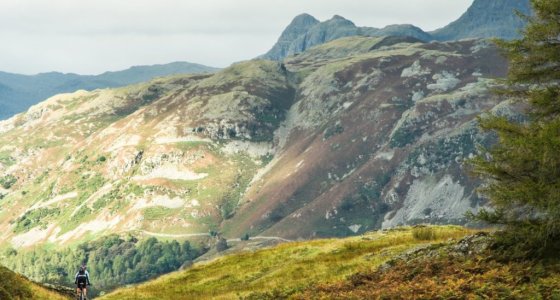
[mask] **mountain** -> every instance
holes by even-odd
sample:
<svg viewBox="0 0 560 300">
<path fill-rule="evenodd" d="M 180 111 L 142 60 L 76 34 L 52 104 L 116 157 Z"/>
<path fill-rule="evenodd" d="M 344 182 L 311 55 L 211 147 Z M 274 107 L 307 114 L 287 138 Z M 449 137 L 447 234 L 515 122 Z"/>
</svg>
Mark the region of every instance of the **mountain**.
<svg viewBox="0 0 560 300">
<path fill-rule="evenodd" d="M 493 38 L 512 39 L 518 37 L 518 31 L 525 27 L 526 22 L 518 17 L 514 11 L 518 11 L 526 15 L 531 15 L 530 0 L 476 0 L 468 10 L 458 19 L 445 27 L 429 33 L 415 26 L 407 24 L 401 25 L 390 25 L 381 29 L 368 27 L 358 27 L 350 21 L 340 16 L 335 16 L 329 20 L 322 22 L 307 14 L 296 17 L 283 33 L 276 44 L 265 54 L 261 58 L 281 61 L 286 57 L 300 53 L 310 48 L 339 38 L 353 36 L 364 36 L 375 37 L 388 36 L 411 37 L 423 41 L 437 40 L 442 41 L 451 41 L 469 38 Z"/>
<path fill-rule="evenodd" d="M 262 56 L 262 58 L 274 60 L 281 60 L 288 56 L 303 52 L 307 49 L 340 38 L 352 36 L 369 36 L 373 37 L 382 36 L 408 36 L 416 38 L 423 41 L 431 40 L 431 36 L 415 26 L 409 25 L 392 25 L 381 29 L 365 27 L 358 27 L 352 22 L 340 16 L 336 15 L 324 22 L 320 22 L 308 14 L 304 14 L 296 17 L 284 31 L 277 42 L 270 51 Z"/>
<path fill-rule="evenodd" d="M 515 12 L 517 11 L 525 15 L 531 15 L 532 11 L 531 7 L 530 0 L 475 0 L 469 9 L 457 20 L 446 26 L 431 33 L 435 40 L 456 40 L 468 38 L 491 38 L 495 37 L 505 39 L 512 39 L 520 37 L 519 30 L 526 26 L 526 22 L 517 16 Z"/>
<path fill-rule="evenodd" d="M 282 33 L 276 44 L 273 47 L 264 57 L 275 60 L 278 60 L 291 54 L 289 52 L 292 43 L 300 36 L 305 34 L 310 28 L 319 23 L 319 21 L 312 16 L 308 14 L 302 14 L 295 17 Z"/>
<path fill-rule="evenodd" d="M 85 90 L 93 90 L 99 88 L 117 87 L 147 81 L 156 77 L 179 74 L 201 73 L 214 72 L 218 69 L 201 65 L 184 62 L 175 62 L 170 64 L 147 66 L 138 66 L 130 68 L 126 70 L 114 72 L 108 72 L 98 75 L 88 75 L 66 74 L 56 72 L 46 73 L 31 76 L 0 72 L 0 120 L 9 118 L 17 113 L 25 111 L 32 105 L 47 98 L 60 93 L 71 92 L 82 89 Z"/>
<path fill-rule="evenodd" d="M 0 228 L 3 232 L 0 242 L 18 248 L 47 244 L 68 245 L 114 233 L 129 233 L 133 235 L 184 238 L 208 236 L 212 232 L 220 232 L 225 238 L 238 238 L 245 235 L 295 239 L 351 235 L 374 229 L 426 222 L 465 224 L 464 213 L 485 205 L 476 192 L 479 182 L 468 176 L 462 162 L 476 152 L 476 145 L 490 143 L 492 138 L 478 131 L 476 116 L 483 111 L 493 110 L 501 114 L 513 114 L 511 108 L 498 97 L 491 94 L 494 78 L 504 76 L 508 65 L 495 48 L 483 40 L 437 43 L 422 43 L 403 38 L 348 37 L 315 47 L 282 63 L 260 60 L 239 63 L 213 74 L 184 75 L 158 79 L 126 87 L 57 95 L 0 124 Z"/>
</svg>

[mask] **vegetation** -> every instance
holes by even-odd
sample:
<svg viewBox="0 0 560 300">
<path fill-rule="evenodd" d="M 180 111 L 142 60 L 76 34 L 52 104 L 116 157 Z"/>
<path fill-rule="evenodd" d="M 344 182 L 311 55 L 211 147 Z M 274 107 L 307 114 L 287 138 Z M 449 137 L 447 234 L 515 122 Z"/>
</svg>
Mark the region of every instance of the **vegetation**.
<svg viewBox="0 0 560 300">
<path fill-rule="evenodd" d="M 34 283 L 33 283 L 24 277 L 13 272 L 4 267 L 0 266 L 0 299 L 5 300 L 27 299 L 48 300 L 57 300 L 68 299 L 68 298 L 51 291 Z"/>
<path fill-rule="evenodd" d="M 38 281 L 72 286 L 74 281 L 73 277 L 78 267 L 82 262 L 87 264 L 91 277 L 94 292 L 111 289 L 126 284 L 141 282 L 155 277 L 161 274 L 177 270 L 185 263 L 200 255 L 199 251 L 193 248 L 188 241 L 181 243 L 176 241 L 166 242 L 151 238 L 140 241 L 131 237 L 123 238 L 116 235 L 111 235 L 92 242 L 80 244 L 74 249 L 67 249 L 58 251 L 50 249 L 38 248 L 31 251 L 17 251 L 9 248 L 3 255 L 2 260 L 5 265 L 16 272 L 24 274 Z"/>
<path fill-rule="evenodd" d="M 46 226 L 48 223 L 48 219 L 57 216 L 61 213 L 59 208 L 39 208 L 32 210 L 28 211 L 22 216 L 18 218 L 15 222 L 14 232 L 19 233 L 26 232 L 33 228 L 37 226 Z"/>
<path fill-rule="evenodd" d="M 524 256 L 539 255 L 558 250 L 560 238 L 560 150 L 560 70 L 560 54 L 558 48 L 560 0 L 532 0 L 536 17 L 529 18 L 530 22 L 521 39 L 509 42 L 503 41 L 499 42 L 510 62 L 506 93 L 527 105 L 528 119 L 522 123 L 503 116 L 488 116 L 480 118 L 481 128 L 497 133 L 499 143 L 482 154 L 473 161 L 474 171 L 489 182 L 483 191 L 496 209 L 492 211 L 484 210 L 475 217 L 491 223 L 506 225 L 507 231 L 501 237 L 504 246 L 511 250 L 508 255 Z"/>
<path fill-rule="evenodd" d="M 3 188 L 8 189 L 9 189 L 17 182 L 17 178 L 14 176 L 10 174 L 0 178 L 0 184 Z"/>
<path fill-rule="evenodd" d="M 473 255 L 467 255 L 456 253 L 450 246 L 435 245 L 433 250 L 423 254 L 413 260 L 408 257 L 391 262 L 390 267 L 385 269 L 358 273 L 354 274 L 346 279 L 335 283 L 318 285 L 303 292 L 292 296 L 291 299 L 560 299 L 560 264 L 559 260 L 549 261 L 540 261 L 506 262 L 494 259 L 491 251 L 487 251 Z M 435 253 L 438 255 L 425 255 L 428 253 Z"/>
<path fill-rule="evenodd" d="M 14 164 L 15 164 L 16 161 L 15 160 L 8 152 L 0 152 L 0 164 L 6 166 L 10 166 Z"/>
<path fill-rule="evenodd" d="M 341 280 L 356 272 L 370 270 L 377 267 L 393 257 L 413 248 L 426 243 L 413 237 L 411 228 L 400 228 L 394 230 L 369 233 L 362 236 L 343 239 L 332 239 L 287 243 L 272 248 L 222 257 L 208 263 L 195 265 L 190 269 L 161 277 L 151 282 L 134 287 L 121 289 L 101 298 L 102 300 L 121 299 L 239 299 L 240 297 L 250 299 L 263 299 L 272 294 L 286 296 L 304 290 L 314 284 Z M 439 226 L 432 229 L 437 233 L 434 242 L 463 237 L 471 231 L 455 226 Z"/>
<path fill-rule="evenodd" d="M 433 229 L 433 228 L 425 226 L 417 226 L 412 229 L 412 233 L 413 237 L 419 240 L 432 240 L 436 239 L 436 233 Z"/>
</svg>

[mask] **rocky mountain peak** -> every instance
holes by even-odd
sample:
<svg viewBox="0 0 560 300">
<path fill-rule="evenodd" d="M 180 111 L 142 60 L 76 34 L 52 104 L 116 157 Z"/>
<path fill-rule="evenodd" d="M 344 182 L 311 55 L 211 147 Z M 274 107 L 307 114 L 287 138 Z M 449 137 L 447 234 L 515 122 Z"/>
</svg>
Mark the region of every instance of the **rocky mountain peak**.
<svg viewBox="0 0 560 300">
<path fill-rule="evenodd" d="M 516 15 L 516 10 L 527 15 L 531 14 L 530 0 L 475 0 L 469 9 L 458 19 L 445 27 L 429 33 L 411 24 L 399 24 L 389 25 L 381 29 L 369 27 L 358 27 L 351 21 L 339 15 L 334 15 L 331 19 L 321 22 L 306 14 L 296 17 L 283 33 L 276 45 L 261 58 L 276 60 L 281 60 L 288 56 L 300 53 L 312 47 L 340 38 L 351 36 L 365 36 L 372 37 L 387 36 L 410 37 L 423 41 L 437 40 L 442 41 L 452 41 L 469 38 L 493 38 L 512 39 L 518 37 L 518 31 L 525 27 L 526 23 Z"/>
<path fill-rule="evenodd" d="M 310 28 L 319 23 L 319 21 L 312 16 L 308 14 L 304 13 L 299 15 L 295 17 L 282 33 L 277 42 L 270 51 L 269 51 L 262 57 L 265 58 L 275 60 L 279 60 L 286 56 L 290 46 L 298 37 L 307 32 Z"/>
<path fill-rule="evenodd" d="M 335 15 L 330 19 L 328 20 L 324 23 L 332 24 L 336 24 L 350 26 L 356 26 L 353 22 L 339 15 Z"/>
</svg>

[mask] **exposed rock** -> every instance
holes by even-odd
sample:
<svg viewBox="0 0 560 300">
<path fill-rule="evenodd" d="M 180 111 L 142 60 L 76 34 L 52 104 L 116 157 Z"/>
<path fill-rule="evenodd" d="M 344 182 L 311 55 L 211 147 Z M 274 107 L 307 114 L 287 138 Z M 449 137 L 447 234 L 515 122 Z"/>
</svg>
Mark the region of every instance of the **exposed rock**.
<svg viewBox="0 0 560 300">
<path fill-rule="evenodd" d="M 3 173 L 19 178 L 0 202 L 1 213 L 9 217 L 0 219 L 0 228 L 6 232 L 0 240 L 21 247 L 46 242 L 67 244 L 81 240 L 84 236 L 143 230 L 160 236 L 181 237 L 207 237 L 209 232 L 220 232 L 225 238 L 236 239 L 244 235 L 295 239 L 328 236 L 345 236 L 383 227 L 423 222 L 464 224 L 464 212 L 486 205 L 476 192 L 479 182 L 469 177 L 462 163 L 477 152 L 476 144 L 488 145 L 493 138 L 477 130 L 476 117 L 483 110 L 515 117 L 516 108 L 491 93 L 494 78 L 506 75 L 506 63 L 493 45 L 476 40 L 447 43 L 424 43 L 412 38 L 378 37 L 346 37 L 314 47 L 281 63 L 264 60 L 256 60 L 239 63 L 212 75 L 189 75 L 166 78 L 124 88 L 79 92 L 52 97 L 24 114 L 7 121 L 5 131 L 0 136 L 0 161 Z M 350 28 L 354 25 L 339 16 L 330 21 Z M 26 218 L 19 219 L 30 206 L 35 208 Z"/>
<path fill-rule="evenodd" d="M 266 53 L 263 57 L 264 58 L 275 60 L 280 60 L 287 56 L 292 43 L 301 35 L 306 33 L 311 27 L 320 22 L 308 14 L 301 14 L 303 15 L 296 16 L 283 32 L 277 42 L 270 51 Z"/>
<path fill-rule="evenodd" d="M 216 246 L 216 251 L 221 252 L 222 252 L 228 249 L 229 247 L 226 239 L 222 237 L 220 237 L 217 242 L 215 248 Z"/>
</svg>

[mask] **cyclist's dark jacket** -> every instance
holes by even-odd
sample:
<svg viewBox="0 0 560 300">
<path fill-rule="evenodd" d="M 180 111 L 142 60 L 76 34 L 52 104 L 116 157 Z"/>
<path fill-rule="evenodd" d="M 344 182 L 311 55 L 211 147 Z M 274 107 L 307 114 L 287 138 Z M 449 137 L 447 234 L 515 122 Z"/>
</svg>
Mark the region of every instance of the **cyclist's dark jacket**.
<svg viewBox="0 0 560 300">
<path fill-rule="evenodd" d="M 88 286 L 90 284 L 89 279 L 89 274 L 87 270 L 83 271 L 81 270 L 77 272 L 75 276 L 75 284 L 77 284 L 81 283 L 86 284 L 87 282 Z"/>
</svg>

